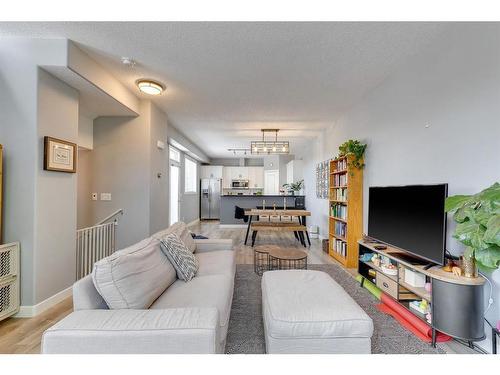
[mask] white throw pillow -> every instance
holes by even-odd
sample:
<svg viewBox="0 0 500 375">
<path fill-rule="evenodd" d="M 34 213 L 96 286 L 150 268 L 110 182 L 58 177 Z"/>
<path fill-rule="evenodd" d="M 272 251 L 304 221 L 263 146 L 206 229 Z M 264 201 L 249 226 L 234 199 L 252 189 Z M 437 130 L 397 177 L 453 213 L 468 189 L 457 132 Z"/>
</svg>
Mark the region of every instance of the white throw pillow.
<svg viewBox="0 0 500 375">
<path fill-rule="evenodd" d="M 185 281 L 190 281 L 195 276 L 199 266 L 198 261 L 191 251 L 184 243 L 177 234 L 171 233 L 160 239 L 162 250 L 173 266 L 177 273 L 178 278 Z"/>
<path fill-rule="evenodd" d="M 176 279 L 176 271 L 161 250 L 159 241 L 153 238 L 149 238 L 115 253 L 95 263 L 92 276 L 95 287 L 110 309 L 147 309 Z"/>
</svg>

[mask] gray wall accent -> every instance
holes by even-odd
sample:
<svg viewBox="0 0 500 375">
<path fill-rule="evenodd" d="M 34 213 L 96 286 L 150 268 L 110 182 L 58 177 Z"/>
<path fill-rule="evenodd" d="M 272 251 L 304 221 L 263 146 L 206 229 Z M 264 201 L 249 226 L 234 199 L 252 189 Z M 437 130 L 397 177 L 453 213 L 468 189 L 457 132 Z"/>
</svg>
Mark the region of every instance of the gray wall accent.
<svg viewBox="0 0 500 375">
<path fill-rule="evenodd" d="M 239 159 L 237 158 L 213 158 L 215 159 L 211 159 L 209 164 L 211 165 L 230 166 L 239 166 Z"/>
<path fill-rule="evenodd" d="M 262 158 L 245 158 L 245 166 L 264 166 L 264 159 Z"/>
<path fill-rule="evenodd" d="M 94 120 L 94 149 L 90 153 L 92 172 L 89 195 L 93 192 L 101 193 L 106 192 L 112 194 L 112 201 L 89 201 L 92 208 L 92 222 L 94 223 L 123 207 L 125 214 L 119 218 L 117 238 L 117 247 L 120 248 L 131 245 L 168 226 L 168 147 L 161 151 L 157 146 L 157 140 L 167 142 L 168 123 L 166 115 L 148 100 L 142 100 L 139 105 L 140 116 L 134 118 L 128 117 L 101 117 Z M 161 172 L 161 178 L 156 177 Z"/>
<path fill-rule="evenodd" d="M 231 166 L 240 166 L 240 162 L 241 158 L 212 158 L 214 159 L 210 159 L 210 165 Z M 264 159 L 262 158 L 244 158 L 244 166 L 264 166 Z"/>
<path fill-rule="evenodd" d="M 4 205 L 3 238 L 4 242 L 20 241 L 21 245 L 21 305 L 28 306 L 35 305 L 37 298 L 35 280 L 35 264 L 34 255 L 37 248 L 35 234 L 35 206 L 38 172 L 42 167 L 40 156 L 40 144 L 37 130 L 38 66 L 52 64 L 65 54 L 66 42 L 62 40 L 15 38 L 0 38 L 0 141 L 4 147 L 4 194 L 3 199 Z"/>
<path fill-rule="evenodd" d="M 34 254 L 35 264 L 35 304 L 40 302 L 71 286 L 75 280 L 75 255 L 77 208 L 77 174 L 48 171 L 42 170 L 44 143 L 43 137 L 47 135 L 76 143 L 78 138 L 78 109 L 79 103 L 78 92 L 63 82 L 39 68 L 38 95 L 38 128 L 37 173 L 35 219 L 35 241 L 36 245 Z"/>
<path fill-rule="evenodd" d="M 94 149 L 92 153 L 92 167 L 93 173 L 91 185 L 91 189 L 99 194 L 104 191 L 112 194 L 112 201 L 91 201 L 94 222 L 99 221 L 118 209 L 123 208 L 125 212 L 121 218 L 117 231 L 117 247 L 121 248 L 139 241 L 149 235 L 149 223 L 150 193 L 149 189 L 150 177 L 149 161 L 150 157 L 149 144 L 149 128 L 147 112 L 149 106 L 147 102 L 142 101 L 139 106 L 141 115 L 135 118 L 125 117 L 101 117 L 94 120 Z"/>
<path fill-rule="evenodd" d="M 77 181 L 77 228 L 80 229 L 94 225 L 92 213 L 91 187 L 92 167 L 91 160 L 92 150 L 79 149 L 78 154 Z"/>
<path fill-rule="evenodd" d="M 167 117 L 165 113 L 158 109 L 155 105 L 150 102 L 150 135 L 149 139 L 150 159 L 150 233 L 152 234 L 167 227 L 169 215 L 169 198 L 168 194 L 169 188 L 167 130 Z M 166 147 L 162 150 L 157 147 L 157 141 L 162 141 Z M 162 175 L 158 179 L 158 173 Z"/>
</svg>

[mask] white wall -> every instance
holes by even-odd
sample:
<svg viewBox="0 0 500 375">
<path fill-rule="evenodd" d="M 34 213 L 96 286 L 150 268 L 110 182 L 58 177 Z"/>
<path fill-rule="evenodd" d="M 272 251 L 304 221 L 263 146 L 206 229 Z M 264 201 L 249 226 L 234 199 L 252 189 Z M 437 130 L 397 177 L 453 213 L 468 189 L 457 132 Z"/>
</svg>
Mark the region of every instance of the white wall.
<svg viewBox="0 0 500 375">
<path fill-rule="evenodd" d="M 364 230 L 367 226 L 367 195 L 369 186 L 387 185 L 449 183 L 449 195 L 475 193 L 499 180 L 500 174 L 500 77 L 500 24 L 463 24 L 457 26 L 423 54 L 415 57 L 403 68 L 387 79 L 355 106 L 344 113 L 336 123 L 303 154 L 306 185 L 306 206 L 314 213 L 308 223 L 320 225 L 322 236 L 327 236 L 328 226 L 327 218 L 328 208 L 327 200 L 317 199 L 315 193 L 315 177 L 314 170 L 317 162 L 334 157 L 337 153 L 339 145 L 350 138 L 359 139 L 368 144 L 364 174 Z M 450 237 L 455 226 L 449 218 L 447 247 L 454 254 L 462 253 L 463 247 Z M 496 284 L 494 294 L 496 302 L 492 314 L 500 312 L 500 271 L 496 271 L 492 278 Z"/>
</svg>

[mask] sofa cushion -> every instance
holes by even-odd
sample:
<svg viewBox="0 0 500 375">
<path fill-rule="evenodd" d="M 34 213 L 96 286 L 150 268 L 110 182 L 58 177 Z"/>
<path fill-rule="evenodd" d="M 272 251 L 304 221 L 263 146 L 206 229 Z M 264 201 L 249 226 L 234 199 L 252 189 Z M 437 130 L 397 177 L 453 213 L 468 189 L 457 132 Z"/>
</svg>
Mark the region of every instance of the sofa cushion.
<svg viewBox="0 0 500 375">
<path fill-rule="evenodd" d="M 181 240 L 176 233 L 171 233 L 160 239 L 161 249 L 174 267 L 177 273 L 178 278 L 185 281 L 190 281 L 195 276 L 198 269 L 198 261 L 194 255 Z"/>
<path fill-rule="evenodd" d="M 159 241 L 153 238 L 149 238 L 115 253 L 95 263 L 92 276 L 95 287 L 110 309 L 146 309 L 177 279 L 175 270 L 161 250 Z"/>
<path fill-rule="evenodd" d="M 335 282 L 328 274 L 318 271 L 289 270 L 291 271 L 273 271 L 265 272 L 262 279 L 262 291 L 264 320 L 267 334 L 275 338 L 331 338 L 354 337 L 370 338 L 373 331 L 373 324 L 371 319 L 340 285 Z"/>
<path fill-rule="evenodd" d="M 193 253 L 196 249 L 196 245 L 194 240 L 192 237 L 190 232 L 187 227 L 185 223 L 181 222 L 178 222 L 165 229 L 154 234 L 152 237 L 160 239 L 171 233 L 177 234 L 182 241 Z"/>
<path fill-rule="evenodd" d="M 234 280 L 234 275 L 219 275 L 197 276 L 188 283 L 178 280 L 171 285 L 151 306 L 150 309 L 180 308 L 183 307 L 198 307 L 202 308 L 209 307 L 214 307 L 218 309 L 221 329 L 220 341 L 224 340 L 227 334 L 230 313 L 233 294 Z"/>
<path fill-rule="evenodd" d="M 196 275 L 199 276 L 211 275 L 220 274 L 225 274 L 233 276 L 235 274 L 236 264 L 236 259 L 234 251 L 226 250 L 221 250 L 219 251 L 214 251 L 203 253 L 195 253 L 196 258 L 198 259 L 199 267 L 198 271 Z"/>
</svg>

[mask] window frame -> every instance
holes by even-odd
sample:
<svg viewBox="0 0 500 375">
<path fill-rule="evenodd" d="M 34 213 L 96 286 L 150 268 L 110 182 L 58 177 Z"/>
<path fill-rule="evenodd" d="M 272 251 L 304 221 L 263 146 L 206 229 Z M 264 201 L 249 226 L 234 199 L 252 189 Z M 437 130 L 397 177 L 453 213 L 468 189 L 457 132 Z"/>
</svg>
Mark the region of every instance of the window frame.
<svg viewBox="0 0 500 375">
<path fill-rule="evenodd" d="M 192 194 L 197 194 L 198 192 L 198 186 L 197 182 L 198 176 L 198 163 L 193 159 L 184 154 L 184 164 L 183 168 L 184 176 L 184 186 L 183 193 L 187 195 Z M 188 186 L 187 182 L 188 176 L 188 162 L 193 163 L 194 167 L 194 191 L 192 190 L 188 190 Z"/>
<path fill-rule="evenodd" d="M 181 151 L 171 145 L 169 145 L 169 161 L 172 162 L 178 163 L 180 166 L 182 156 Z M 172 153 L 176 153 L 178 155 L 178 159 L 174 158 L 172 158 Z"/>
</svg>

